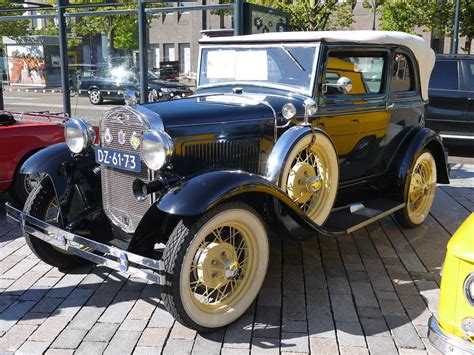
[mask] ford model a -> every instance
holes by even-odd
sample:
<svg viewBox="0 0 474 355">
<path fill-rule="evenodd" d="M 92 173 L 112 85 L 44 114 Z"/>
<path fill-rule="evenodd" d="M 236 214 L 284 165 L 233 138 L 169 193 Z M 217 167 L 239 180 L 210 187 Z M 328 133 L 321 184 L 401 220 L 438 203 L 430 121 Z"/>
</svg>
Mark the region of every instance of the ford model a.
<svg viewBox="0 0 474 355">
<path fill-rule="evenodd" d="M 44 172 L 48 175 L 31 194 L 23 212 L 7 206 L 9 218 L 20 222 L 30 248 L 45 262 L 63 268 L 73 267 L 85 259 L 161 284 L 163 301 L 170 313 L 186 326 L 203 331 L 227 325 L 242 315 L 255 299 L 264 280 L 269 258 L 268 236 L 269 232 L 299 240 L 319 234 L 335 237 L 349 233 L 391 213 L 406 227 L 415 227 L 426 219 L 432 204 L 437 183 L 449 183 L 444 147 L 438 135 L 423 127 L 423 106 L 427 98 L 427 86 L 435 55 L 422 39 L 407 34 L 390 32 L 296 32 L 235 37 L 204 39 L 201 44 L 198 90 L 193 96 L 181 100 L 112 109 L 105 114 L 100 125 L 100 144 L 94 145 L 94 132 L 84 120 L 68 120 L 65 130 L 67 144 L 55 145 L 38 153 L 24 164 L 22 173 Z"/>
</svg>

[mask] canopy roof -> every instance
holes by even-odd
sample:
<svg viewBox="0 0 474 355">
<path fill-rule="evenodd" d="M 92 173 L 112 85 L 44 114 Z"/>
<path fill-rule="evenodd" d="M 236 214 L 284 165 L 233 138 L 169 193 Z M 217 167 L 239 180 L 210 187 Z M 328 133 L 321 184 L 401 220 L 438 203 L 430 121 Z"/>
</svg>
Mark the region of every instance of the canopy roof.
<svg viewBox="0 0 474 355">
<path fill-rule="evenodd" d="M 420 72 L 421 92 L 424 100 L 428 100 L 428 88 L 429 80 L 435 61 L 435 56 L 434 52 L 426 42 L 420 37 L 402 32 L 390 31 L 316 31 L 314 32 L 277 32 L 251 35 L 204 38 L 199 42 L 202 44 L 245 44 L 270 42 L 274 43 L 295 42 L 316 42 L 323 41 L 329 43 L 345 43 L 368 44 L 387 44 L 404 46 L 408 48 L 412 51 L 416 58 Z"/>
</svg>

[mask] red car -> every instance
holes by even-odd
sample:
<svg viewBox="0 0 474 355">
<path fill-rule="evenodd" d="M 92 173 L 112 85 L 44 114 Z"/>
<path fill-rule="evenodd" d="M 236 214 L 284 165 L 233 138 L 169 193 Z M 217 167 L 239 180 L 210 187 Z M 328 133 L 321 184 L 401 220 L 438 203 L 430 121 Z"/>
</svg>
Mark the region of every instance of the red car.
<svg viewBox="0 0 474 355">
<path fill-rule="evenodd" d="M 34 113 L 18 113 L 14 112 L 0 111 L 0 191 L 9 190 L 12 197 L 17 204 L 23 205 L 29 193 L 42 176 L 38 173 L 29 175 L 24 175 L 19 173 L 19 168 L 26 159 L 36 152 L 50 145 L 64 141 L 64 129 L 61 125 L 66 119 L 65 117 L 46 114 Z"/>
</svg>

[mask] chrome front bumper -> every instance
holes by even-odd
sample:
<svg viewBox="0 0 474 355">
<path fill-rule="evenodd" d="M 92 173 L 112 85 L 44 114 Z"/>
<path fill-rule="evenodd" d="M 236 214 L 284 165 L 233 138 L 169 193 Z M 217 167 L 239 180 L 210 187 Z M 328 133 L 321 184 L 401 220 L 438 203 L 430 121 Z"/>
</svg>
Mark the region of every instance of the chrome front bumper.
<svg viewBox="0 0 474 355">
<path fill-rule="evenodd" d="M 428 337 L 432 344 L 436 348 L 440 351 L 445 354 L 468 355 L 474 354 L 474 344 L 468 341 L 455 337 L 444 332 L 439 325 L 435 317 L 432 316 L 429 321 L 429 326 Z"/>
<path fill-rule="evenodd" d="M 165 280 L 163 275 L 158 273 L 164 270 L 163 261 L 157 260 L 138 255 L 118 248 L 94 241 L 86 238 L 63 230 L 29 215 L 13 207 L 8 202 L 5 205 L 7 220 L 11 223 L 19 224 L 23 232 L 45 241 L 53 246 L 83 258 L 99 265 L 103 265 L 115 270 L 162 285 L 164 284 Z"/>
</svg>

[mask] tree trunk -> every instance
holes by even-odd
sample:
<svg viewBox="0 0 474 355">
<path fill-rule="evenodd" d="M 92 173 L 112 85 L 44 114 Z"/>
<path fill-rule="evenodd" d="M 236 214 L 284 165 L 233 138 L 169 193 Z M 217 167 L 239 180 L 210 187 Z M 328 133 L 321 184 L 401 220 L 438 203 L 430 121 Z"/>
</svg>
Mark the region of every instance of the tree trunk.
<svg viewBox="0 0 474 355">
<path fill-rule="evenodd" d="M 471 50 L 471 45 L 473 38 L 474 37 L 468 36 L 466 39 L 466 41 L 464 51 L 468 54 L 470 54 Z"/>
</svg>

